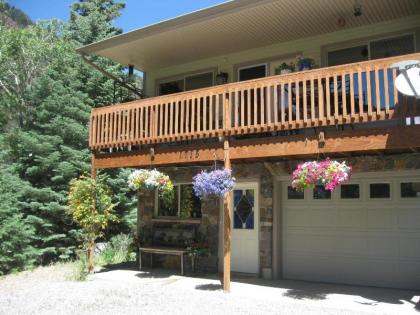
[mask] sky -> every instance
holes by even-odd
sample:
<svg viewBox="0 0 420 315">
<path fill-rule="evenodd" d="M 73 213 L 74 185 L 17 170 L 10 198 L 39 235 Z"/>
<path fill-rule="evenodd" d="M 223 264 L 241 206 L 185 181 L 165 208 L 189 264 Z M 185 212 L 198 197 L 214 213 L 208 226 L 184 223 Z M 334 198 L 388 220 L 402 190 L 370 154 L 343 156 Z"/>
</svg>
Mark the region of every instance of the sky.
<svg viewBox="0 0 420 315">
<path fill-rule="evenodd" d="M 125 0 L 121 0 L 127 4 L 120 18 L 116 20 L 115 25 L 121 28 L 125 32 L 184 14 L 224 2 L 226 0 Z M 31 17 L 32 20 L 56 18 L 63 20 L 68 20 L 69 14 L 69 5 L 77 0 L 9 0 L 8 3 L 22 10 Z"/>
</svg>

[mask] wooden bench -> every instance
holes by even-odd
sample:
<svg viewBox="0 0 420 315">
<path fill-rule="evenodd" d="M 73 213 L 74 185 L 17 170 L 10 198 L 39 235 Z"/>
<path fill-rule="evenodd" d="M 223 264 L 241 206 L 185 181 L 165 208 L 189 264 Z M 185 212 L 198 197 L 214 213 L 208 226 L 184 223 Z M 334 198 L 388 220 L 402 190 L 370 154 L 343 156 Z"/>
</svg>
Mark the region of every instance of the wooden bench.
<svg viewBox="0 0 420 315">
<path fill-rule="evenodd" d="M 139 269 L 142 270 L 142 253 L 149 253 L 150 255 L 150 263 L 152 268 L 153 266 L 153 254 L 170 255 L 180 256 L 181 275 L 184 275 L 184 264 L 183 260 L 184 256 L 187 252 L 188 251 L 184 248 L 164 247 L 139 247 Z"/>
</svg>

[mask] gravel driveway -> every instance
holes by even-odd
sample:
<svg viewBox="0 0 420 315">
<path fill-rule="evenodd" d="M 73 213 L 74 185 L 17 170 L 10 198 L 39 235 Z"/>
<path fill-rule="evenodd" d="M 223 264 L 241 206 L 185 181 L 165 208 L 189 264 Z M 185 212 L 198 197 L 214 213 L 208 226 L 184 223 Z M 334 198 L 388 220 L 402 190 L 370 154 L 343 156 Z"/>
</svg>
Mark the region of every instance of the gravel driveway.
<svg viewBox="0 0 420 315">
<path fill-rule="evenodd" d="M 230 294 L 222 293 L 218 279 L 185 277 L 171 275 L 164 271 L 141 272 L 133 270 L 116 270 L 97 273 L 84 282 L 65 281 L 66 269 L 63 265 L 39 268 L 33 272 L 26 272 L 0 279 L 0 314 L 57 314 L 61 315 L 72 314 L 221 314 L 391 314 L 420 314 L 416 310 L 413 301 L 417 301 L 419 293 L 401 290 L 366 288 L 310 283 L 294 281 L 267 281 L 255 279 L 239 279 L 233 282 Z"/>
</svg>

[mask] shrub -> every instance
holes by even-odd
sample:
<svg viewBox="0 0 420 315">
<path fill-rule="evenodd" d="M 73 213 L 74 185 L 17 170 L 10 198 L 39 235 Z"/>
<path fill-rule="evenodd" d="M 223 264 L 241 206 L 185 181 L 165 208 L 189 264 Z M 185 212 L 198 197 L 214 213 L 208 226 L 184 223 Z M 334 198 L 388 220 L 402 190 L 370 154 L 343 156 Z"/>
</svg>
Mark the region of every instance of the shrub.
<svg viewBox="0 0 420 315">
<path fill-rule="evenodd" d="M 135 253 L 134 242 L 133 238 L 129 235 L 125 234 L 119 234 L 111 238 L 99 255 L 97 261 L 98 264 L 103 265 L 115 264 L 135 260 Z"/>
</svg>

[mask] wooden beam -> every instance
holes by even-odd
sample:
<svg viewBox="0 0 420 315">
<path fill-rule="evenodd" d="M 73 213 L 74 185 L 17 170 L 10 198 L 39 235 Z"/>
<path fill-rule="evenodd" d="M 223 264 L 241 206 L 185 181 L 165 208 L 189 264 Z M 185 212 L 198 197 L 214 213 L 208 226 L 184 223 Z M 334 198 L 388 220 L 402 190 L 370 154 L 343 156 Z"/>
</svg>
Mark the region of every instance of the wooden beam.
<svg viewBox="0 0 420 315">
<path fill-rule="evenodd" d="M 223 288 L 226 293 L 230 291 L 231 265 L 231 220 L 232 206 L 231 197 L 232 193 L 230 192 L 225 194 L 224 199 L 224 216 L 223 214 L 224 230 L 223 247 L 224 251 L 223 262 Z M 224 165 L 225 169 L 231 169 L 231 164 L 229 150 L 229 141 L 225 139 L 224 144 Z"/>
<path fill-rule="evenodd" d="M 396 150 L 410 150 L 420 148 L 420 126 L 414 126 L 373 129 L 352 130 L 340 132 L 333 132 L 325 134 L 325 144 L 323 148 L 319 148 L 319 140 L 317 135 L 306 135 L 284 136 L 265 138 L 260 138 L 231 141 L 229 145 L 229 154 L 230 160 L 239 161 L 266 159 L 274 159 L 290 157 L 306 157 L 320 153 L 331 155 L 340 155 L 354 153 L 360 154 L 378 151 L 384 152 Z M 163 166 L 196 164 L 213 162 L 215 152 L 218 157 L 225 153 L 221 143 L 213 143 L 211 144 L 200 144 L 184 146 L 177 146 L 162 148 L 156 147 L 153 166 Z M 108 154 L 95 154 L 95 169 L 126 167 L 141 167 L 150 166 L 150 155 L 148 150 L 137 152 L 124 152 Z"/>
</svg>

